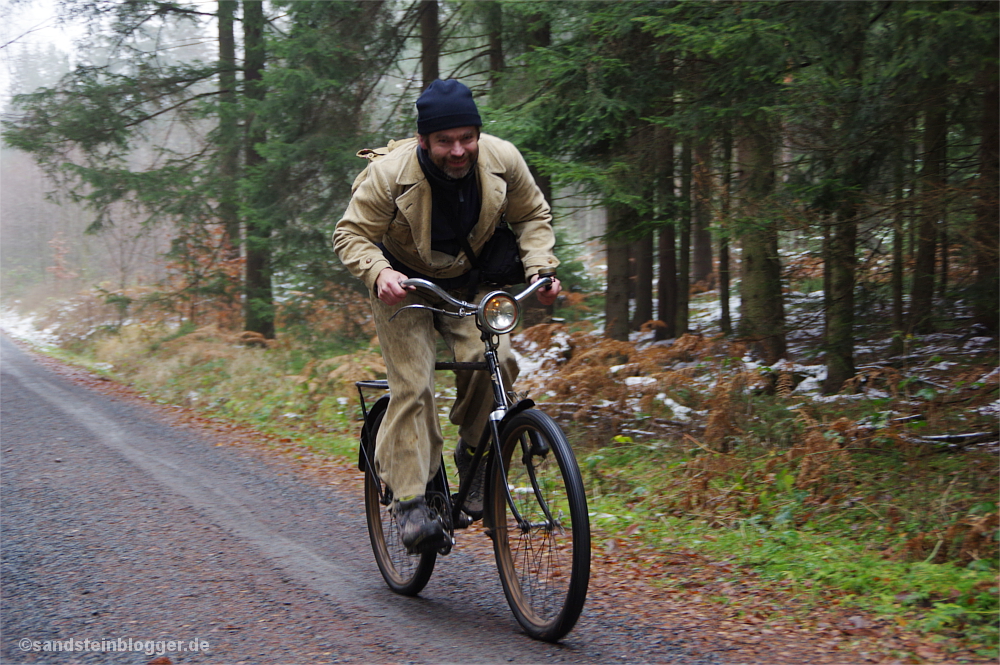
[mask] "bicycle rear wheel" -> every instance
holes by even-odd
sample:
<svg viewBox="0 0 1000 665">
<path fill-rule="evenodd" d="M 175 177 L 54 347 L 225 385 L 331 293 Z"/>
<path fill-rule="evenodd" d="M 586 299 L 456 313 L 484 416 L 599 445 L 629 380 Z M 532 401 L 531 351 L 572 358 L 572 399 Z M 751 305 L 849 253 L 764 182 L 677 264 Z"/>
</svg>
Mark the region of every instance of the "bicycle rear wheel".
<svg viewBox="0 0 1000 665">
<path fill-rule="evenodd" d="M 514 416 L 501 433 L 500 460 L 507 476 L 502 475 L 501 464 L 494 463 L 489 508 L 492 521 L 495 556 L 505 595 L 517 619 L 528 634 L 537 639 L 554 642 L 569 632 L 580 616 L 586 597 L 590 571 L 590 531 L 585 492 L 578 465 L 567 440 L 560 427 L 544 413 L 529 409 Z M 504 485 L 509 487 L 516 515 L 508 504 Z"/>
<path fill-rule="evenodd" d="M 409 596 L 417 595 L 426 585 L 433 571 L 437 553 L 431 552 L 415 555 L 408 554 L 402 540 L 398 524 L 390 509 L 392 493 L 375 473 L 374 464 L 369 464 L 365 472 L 365 501 L 368 530 L 376 563 L 387 585 L 396 593 Z M 369 440 L 364 443 L 369 452 L 368 459 L 373 461 L 376 436 L 385 412 L 383 410 L 374 415 L 373 422 L 369 430 Z M 380 501 L 380 489 L 387 502 Z"/>
</svg>

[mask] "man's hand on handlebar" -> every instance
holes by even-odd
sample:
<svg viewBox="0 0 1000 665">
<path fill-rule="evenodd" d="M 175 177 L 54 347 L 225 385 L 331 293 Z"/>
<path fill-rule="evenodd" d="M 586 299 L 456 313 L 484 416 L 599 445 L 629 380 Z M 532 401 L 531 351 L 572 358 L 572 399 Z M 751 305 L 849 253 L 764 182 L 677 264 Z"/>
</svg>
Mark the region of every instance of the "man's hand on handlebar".
<svg viewBox="0 0 1000 665">
<path fill-rule="evenodd" d="M 549 286 L 541 288 L 536 294 L 537 298 L 542 305 L 547 306 L 552 305 L 556 300 L 561 290 L 561 282 L 553 275 L 551 275 L 552 282 Z M 541 275 L 537 274 L 531 278 L 530 283 L 533 284 L 540 279 Z"/>
<path fill-rule="evenodd" d="M 379 274 L 376 281 L 376 290 L 379 300 L 390 306 L 396 305 L 405 299 L 409 291 L 413 291 L 416 287 L 403 285 L 403 281 L 407 279 L 406 275 L 390 268 L 385 268 Z M 535 293 L 541 305 L 548 306 L 553 304 L 561 291 L 561 283 L 555 276 L 551 275 L 552 282 L 549 286 L 542 288 Z M 531 278 L 530 283 L 533 284 L 539 280 L 541 276 L 537 274 Z"/>
<path fill-rule="evenodd" d="M 416 288 L 412 286 L 403 286 L 402 282 L 407 279 L 407 275 L 389 268 L 385 268 L 379 273 L 376 283 L 376 292 L 379 299 L 387 305 L 392 306 L 397 304 L 406 298 L 408 291 L 412 291 Z"/>
</svg>

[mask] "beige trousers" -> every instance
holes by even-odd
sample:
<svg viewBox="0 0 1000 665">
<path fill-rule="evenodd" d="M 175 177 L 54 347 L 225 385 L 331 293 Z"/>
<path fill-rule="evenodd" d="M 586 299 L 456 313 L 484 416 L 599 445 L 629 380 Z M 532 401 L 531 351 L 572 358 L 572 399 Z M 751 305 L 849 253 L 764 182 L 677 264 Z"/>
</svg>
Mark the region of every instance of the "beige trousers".
<svg viewBox="0 0 1000 665">
<path fill-rule="evenodd" d="M 391 397 L 387 411 L 377 436 L 375 456 L 376 470 L 397 498 L 424 494 L 426 486 L 440 466 L 443 442 L 435 396 L 435 370 L 437 335 L 441 335 L 457 362 L 483 361 L 484 347 L 474 317 L 452 318 L 424 310 L 408 310 L 389 320 L 397 310 L 409 304 L 423 304 L 440 307 L 442 303 L 435 297 L 419 292 L 411 292 L 403 302 L 394 306 L 386 305 L 375 297 L 371 299 L 375 324 L 386 368 Z M 488 373 L 481 371 L 460 371 L 455 373 L 457 396 L 450 413 L 450 421 L 459 426 L 459 436 L 472 446 L 477 445 L 490 413 L 494 410 L 494 397 Z M 509 391 L 519 372 L 510 348 L 509 336 L 502 336 L 497 350 L 505 385 Z M 487 292 L 479 291 L 477 303 Z M 452 293 L 462 300 L 466 294 Z"/>
</svg>

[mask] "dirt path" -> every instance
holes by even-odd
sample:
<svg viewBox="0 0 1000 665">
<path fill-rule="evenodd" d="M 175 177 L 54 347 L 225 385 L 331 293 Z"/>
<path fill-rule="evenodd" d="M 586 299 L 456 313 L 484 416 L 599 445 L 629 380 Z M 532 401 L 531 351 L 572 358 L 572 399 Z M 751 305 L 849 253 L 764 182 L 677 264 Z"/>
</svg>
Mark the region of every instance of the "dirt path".
<svg viewBox="0 0 1000 665">
<path fill-rule="evenodd" d="M 487 538 L 477 529 L 461 535 L 456 552 L 440 560 L 428 588 L 416 600 L 395 596 L 384 586 L 372 559 L 365 530 L 360 475 L 348 465 L 274 450 L 249 430 L 207 427 L 185 410 L 149 404 L 130 390 L 51 360 L 29 356 L 3 338 L 0 386 L 2 393 L 2 635 L 0 657 L 4 663 L 314 663 L 363 661 L 369 663 L 837 663 L 898 662 L 892 651 L 908 645 L 856 616 L 852 622 L 836 614 L 807 621 L 779 621 L 786 599 L 774 596 L 774 617 L 740 616 L 738 598 L 756 593 L 752 582 L 731 584 L 733 572 L 680 552 L 650 566 L 626 551 L 595 553 L 595 573 L 589 600 L 578 626 L 560 646 L 537 643 L 521 634 L 503 598 Z M 128 646 L 128 640 L 162 653 L 81 652 L 95 642 L 104 648 Z M 688 590 L 667 592 L 653 582 L 664 574 L 693 581 Z M 66 646 L 75 639 L 74 653 L 33 650 Z M 710 599 L 720 593 L 731 598 L 724 605 Z M 943 662 L 941 654 L 925 653 L 927 660 Z"/>
</svg>

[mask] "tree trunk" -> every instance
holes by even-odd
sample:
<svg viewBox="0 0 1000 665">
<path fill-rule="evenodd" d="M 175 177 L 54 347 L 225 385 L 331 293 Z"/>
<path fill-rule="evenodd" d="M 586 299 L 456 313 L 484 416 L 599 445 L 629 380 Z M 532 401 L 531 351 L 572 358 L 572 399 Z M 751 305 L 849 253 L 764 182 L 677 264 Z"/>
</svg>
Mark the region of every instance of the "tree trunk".
<svg viewBox="0 0 1000 665">
<path fill-rule="evenodd" d="M 730 267 L 729 244 L 731 201 L 732 173 L 732 133 L 727 129 L 723 138 L 723 158 L 720 226 L 719 249 L 719 293 L 721 309 L 720 322 L 721 331 L 726 335 L 732 335 L 732 324 L 730 308 Z"/>
<path fill-rule="evenodd" d="M 238 109 L 236 103 L 236 76 L 237 64 L 235 54 L 234 22 L 237 0 L 218 0 L 218 30 L 220 67 L 219 144 L 219 218 L 224 230 L 224 255 L 226 259 L 235 259 L 240 257 L 241 232 L 238 210 L 237 183 L 240 145 Z"/>
<path fill-rule="evenodd" d="M 543 305 L 534 296 L 521 304 L 522 308 L 523 326 L 528 327 L 549 322 L 554 312 L 554 305 Z M 550 176 L 542 176 L 534 166 L 529 165 L 529 170 L 547 202 L 552 200 L 551 180 Z"/>
<path fill-rule="evenodd" d="M 924 165 L 921 177 L 921 211 L 917 239 L 917 248 L 911 299 L 910 326 L 915 333 L 928 333 L 933 331 L 933 317 L 936 249 L 944 195 L 944 179 L 946 166 L 947 128 L 947 108 L 944 82 L 939 78 L 936 83 L 930 86 L 925 115 L 924 138 Z"/>
<path fill-rule="evenodd" d="M 642 325 L 653 319 L 653 237 L 651 233 L 633 242 L 631 254 L 635 261 L 635 281 L 634 285 L 635 303 L 632 325 L 632 330 L 639 330 Z"/>
<path fill-rule="evenodd" d="M 505 68 L 503 44 L 503 9 L 501 3 L 497 0 L 492 0 L 488 4 L 487 11 L 489 50 L 489 67 L 491 88 L 495 88 L 498 84 L 499 76 Z"/>
<path fill-rule="evenodd" d="M 682 145 L 681 160 L 681 194 L 677 211 L 679 244 L 678 248 L 677 285 L 676 335 L 682 335 L 688 332 L 689 324 L 690 276 L 691 226 L 692 152 L 690 140 L 685 140 Z"/>
<path fill-rule="evenodd" d="M 827 340 L 829 333 L 829 323 L 831 308 L 832 280 L 832 267 L 833 263 L 832 252 L 832 226 L 831 217 L 828 212 L 823 212 L 820 217 L 820 221 L 822 229 L 822 240 L 821 253 L 823 264 L 823 294 L 822 298 L 823 306 L 823 320 L 822 339 Z"/>
<path fill-rule="evenodd" d="M 948 205 L 946 199 L 941 206 L 941 214 L 939 234 L 940 256 L 939 262 L 940 264 L 939 277 L 937 286 L 938 290 L 938 298 L 947 309 L 949 302 L 948 296 L 949 282 L 949 262 L 950 242 L 948 226 Z M 947 178 L 945 178 L 945 188 L 947 185 Z"/>
<path fill-rule="evenodd" d="M 713 286 L 710 281 L 713 270 L 712 260 L 711 209 L 712 184 L 711 177 L 711 155 L 712 145 L 710 140 L 702 139 L 695 146 L 693 176 L 694 183 L 693 192 L 693 216 L 694 226 L 692 235 L 693 245 L 692 279 L 695 284 L 703 282 L 709 289 Z"/>
<path fill-rule="evenodd" d="M 825 343 L 827 376 L 823 385 L 823 393 L 830 394 L 839 392 L 846 381 L 855 375 L 853 352 L 854 295 L 858 222 L 857 217 L 858 203 L 849 197 L 837 212 L 836 220 L 830 231 L 828 260 L 830 272 L 826 339 Z"/>
<path fill-rule="evenodd" d="M 529 17 L 528 21 L 530 26 L 527 33 L 527 43 L 529 48 L 540 47 L 547 47 L 551 45 L 551 24 L 544 14 L 534 14 Z"/>
<path fill-rule="evenodd" d="M 659 273 L 658 288 L 658 306 L 659 320 L 665 325 L 657 328 L 656 340 L 675 338 L 676 333 L 677 281 L 676 240 L 675 228 L 672 221 L 661 227 L 658 239 Z"/>
<path fill-rule="evenodd" d="M 742 244 L 741 318 L 738 333 L 750 342 L 754 350 L 766 364 L 771 364 L 784 357 L 786 350 L 783 304 L 781 286 L 776 223 L 767 217 L 763 204 L 773 192 L 775 182 L 773 133 L 767 122 L 745 118 L 738 139 L 738 169 L 741 174 L 740 189 L 743 224 L 739 234 Z"/>
<path fill-rule="evenodd" d="M 543 305 L 535 298 L 531 298 L 523 304 L 524 327 L 528 327 L 550 321 L 554 312 L 554 305 Z M 551 42 L 551 36 L 548 24 L 543 18 L 538 18 L 536 28 L 528 33 L 527 45 L 529 49 L 542 48 L 549 46 Z M 533 165 L 529 165 L 530 171 L 545 198 L 551 205 L 552 195 L 551 177 L 541 175 Z M 490 32 L 495 28 L 499 39 L 501 26 L 494 24 Z M 496 73 L 493 69 L 495 62 L 491 52 L 491 75 Z M 496 11 L 499 15 L 501 8 L 500 3 L 496 2 Z M 504 66 L 500 57 L 499 66 Z"/>
<path fill-rule="evenodd" d="M 655 337 L 658 341 L 676 337 L 677 297 L 678 292 L 675 224 L 676 218 L 676 203 L 674 177 L 675 144 L 674 130 L 661 126 L 654 129 L 654 135 L 656 154 L 654 171 L 656 186 L 655 196 L 660 216 L 659 222 L 658 253 L 659 276 L 658 285 L 658 314 L 663 326 L 657 328 Z M 666 76 L 673 78 L 673 54 L 667 54 L 660 57 Z M 664 118 L 673 116 L 673 99 L 668 97 L 664 104 Z"/>
<path fill-rule="evenodd" d="M 891 280 L 892 306 L 892 327 L 893 333 L 890 349 L 890 355 L 901 355 L 904 351 L 905 324 L 903 299 L 904 289 L 903 277 L 904 265 L 904 253 L 906 210 L 907 203 L 904 196 L 906 172 L 902 144 L 904 138 L 901 131 L 898 140 L 898 147 L 894 155 L 894 202 Z"/>
<path fill-rule="evenodd" d="M 607 211 L 608 221 L 608 232 L 606 244 L 607 258 L 607 285 L 605 315 L 605 336 L 611 339 L 623 341 L 628 340 L 629 330 L 629 300 L 628 296 L 629 254 L 629 242 L 623 239 L 621 231 L 626 228 L 630 221 L 629 209 L 618 204 L 610 204 Z"/>
<path fill-rule="evenodd" d="M 427 88 L 433 81 L 439 78 L 439 27 L 438 14 L 439 8 L 437 0 L 421 0 L 419 11 L 419 18 L 421 46 L 422 90 Z"/>
<path fill-rule="evenodd" d="M 973 233 L 973 260 L 976 270 L 973 298 L 973 309 L 976 322 L 984 326 L 991 332 L 996 333 L 1000 327 L 1000 246 L 998 242 L 998 229 L 1000 225 L 1000 202 L 997 195 L 1000 190 L 1000 92 L 997 87 L 1000 76 L 996 59 L 992 58 L 979 76 L 984 93 L 980 129 L 981 141 L 979 159 L 979 190 L 975 206 L 975 219 Z M 998 46 L 995 40 L 992 52 L 997 53 Z"/>
<path fill-rule="evenodd" d="M 246 277 L 245 326 L 246 330 L 259 333 L 268 338 L 273 338 L 275 333 L 271 268 L 270 223 L 252 212 L 247 218 L 246 229 Z M 265 64 L 265 48 L 263 35 L 264 21 L 262 2 L 258 0 L 243 0 L 244 44 L 245 53 L 244 66 L 245 96 L 251 109 L 246 119 L 246 150 L 245 163 L 249 172 L 261 167 L 265 161 L 258 151 L 256 146 L 266 141 L 265 129 L 255 121 L 255 106 L 264 99 L 266 92 L 261 79 Z"/>
</svg>

